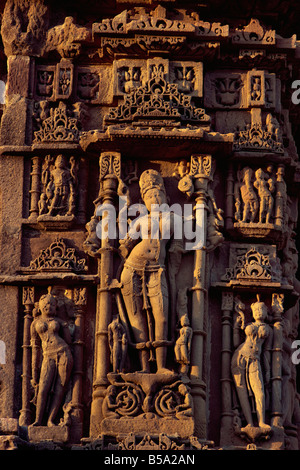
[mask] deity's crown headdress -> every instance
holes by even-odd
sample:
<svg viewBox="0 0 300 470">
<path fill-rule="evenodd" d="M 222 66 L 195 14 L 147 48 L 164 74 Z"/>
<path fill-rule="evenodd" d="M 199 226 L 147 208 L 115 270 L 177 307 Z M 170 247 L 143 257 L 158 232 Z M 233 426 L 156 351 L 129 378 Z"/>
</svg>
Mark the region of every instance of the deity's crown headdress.
<svg viewBox="0 0 300 470">
<path fill-rule="evenodd" d="M 149 190 L 153 188 L 157 188 L 162 191 L 166 194 L 164 183 L 163 179 L 160 173 L 155 170 L 150 169 L 143 172 L 139 179 L 140 190 L 142 198 L 144 197 L 145 193 Z"/>
</svg>

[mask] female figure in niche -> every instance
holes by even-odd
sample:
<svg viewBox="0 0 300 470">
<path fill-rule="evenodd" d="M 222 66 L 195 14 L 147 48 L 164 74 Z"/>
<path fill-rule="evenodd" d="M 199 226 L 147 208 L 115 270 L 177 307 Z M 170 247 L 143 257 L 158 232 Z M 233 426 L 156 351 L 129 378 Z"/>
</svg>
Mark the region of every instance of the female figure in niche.
<svg viewBox="0 0 300 470">
<path fill-rule="evenodd" d="M 236 350 L 232 358 L 231 369 L 238 396 L 242 410 L 249 427 L 254 427 L 249 398 L 254 395 L 258 422 L 258 426 L 265 429 L 267 431 L 271 429 L 265 422 L 265 394 L 264 383 L 267 385 L 270 381 L 270 352 L 272 337 L 272 330 L 265 322 L 267 315 L 267 308 L 264 302 L 257 301 L 251 305 L 254 321 L 245 327 L 246 340 Z M 261 361 L 263 361 L 265 376 L 263 376 Z"/>
<path fill-rule="evenodd" d="M 33 426 L 42 426 L 46 405 L 50 400 L 47 426 L 55 426 L 55 420 L 63 400 L 70 377 L 73 364 L 73 359 L 69 344 L 71 344 L 71 337 L 68 324 L 56 316 L 57 302 L 53 295 L 48 294 L 41 297 L 39 303 L 39 310 L 41 315 L 36 317 L 31 326 L 32 366 L 32 384 L 35 390 L 36 400 L 36 418 Z"/>
</svg>

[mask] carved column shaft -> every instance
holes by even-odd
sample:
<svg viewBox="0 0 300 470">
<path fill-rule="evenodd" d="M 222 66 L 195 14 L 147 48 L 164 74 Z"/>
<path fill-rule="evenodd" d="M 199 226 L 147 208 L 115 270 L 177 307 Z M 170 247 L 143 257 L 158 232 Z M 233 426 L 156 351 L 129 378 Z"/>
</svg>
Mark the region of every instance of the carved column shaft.
<svg viewBox="0 0 300 470">
<path fill-rule="evenodd" d="M 31 378 L 31 354 L 30 333 L 30 329 L 32 321 L 32 313 L 34 302 L 34 288 L 26 287 L 23 290 L 23 299 L 24 311 L 25 315 L 24 317 L 23 340 L 23 350 L 22 373 L 22 408 L 20 413 L 20 417 L 19 421 L 21 426 L 25 426 L 31 424 L 31 410 L 30 406 L 31 392 L 31 386 L 30 382 Z"/>
<path fill-rule="evenodd" d="M 227 230 L 231 229 L 233 226 L 233 221 L 234 213 L 233 215 L 234 199 L 234 180 L 233 168 L 232 164 L 230 164 L 227 177 L 226 201 L 226 208 L 225 225 Z"/>
<path fill-rule="evenodd" d="M 91 410 L 91 423 L 90 430 L 91 436 L 99 435 L 100 430 L 100 424 L 103 418 L 102 413 L 102 405 L 108 381 L 107 376 L 110 367 L 109 356 L 108 333 L 108 326 L 112 320 L 112 293 L 110 289 L 110 283 L 113 277 L 113 257 L 114 241 L 108 237 L 101 240 L 101 257 L 98 263 L 98 273 L 100 281 L 100 285 L 97 292 L 97 306 L 95 331 L 95 357 L 93 390 L 93 400 Z M 117 194 L 118 180 L 117 176 L 113 172 L 113 165 L 112 161 L 114 157 L 120 160 L 120 153 L 114 152 L 109 165 L 108 174 L 103 174 L 102 156 L 104 161 L 106 154 L 104 152 L 100 158 L 100 180 L 101 188 L 99 198 L 102 204 L 107 204 L 114 205 Z M 102 222 L 108 223 L 109 217 L 109 212 L 104 212 Z"/>
<path fill-rule="evenodd" d="M 282 361 L 283 339 L 283 335 L 280 311 L 275 308 L 274 313 L 273 338 L 272 365 L 271 364 L 272 376 L 272 425 L 277 426 L 281 426 L 282 414 Z M 277 296 L 283 312 L 283 299 L 280 299 L 280 297 L 273 293 L 273 301 Z"/>
<path fill-rule="evenodd" d="M 39 214 L 39 209 L 38 204 L 40 196 L 40 180 L 41 164 L 41 160 L 39 156 L 32 157 L 31 185 L 30 193 L 31 195 L 30 204 L 30 219 L 35 220 L 36 220 Z"/>
<path fill-rule="evenodd" d="M 79 189 L 79 193 L 78 212 L 77 219 L 79 223 L 85 223 L 86 221 L 86 208 L 87 198 L 88 176 L 88 169 L 87 160 L 84 158 L 81 159 L 80 170 Z"/>
<path fill-rule="evenodd" d="M 192 393 L 194 401 L 195 425 L 195 431 L 197 436 L 201 438 L 206 438 L 206 386 L 203 380 L 203 360 L 205 333 L 204 328 L 205 306 L 207 300 L 206 279 L 206 254 L 205 247 L 206 239 L 204 240 L 204 247 L 196 251 L 194 257 L 194 267 L 192 305 L 192 313 L 191 324 L 193 331 L 193 339 L 191 353 L 191 375 Z M 205 237 L 206 238 L 207 216 L 206 196 L 203 192 L 196 200 L 196 204 L 204 204 L 205 208 L 203 221 Z"/>
<path fill-rule="evenodd" d="M 230 427 L 232 419 L 232 402 L 231 389 L 232 385 L 231 372 L 231 357 L 232 353 L 231 348 L 232 315 L 233 305 L 233 296 L 232 292 L 222 292 L 222 352 L 221 350 L 222 357 L 221 381 L 222 391 L 222 425 L 226 430 Z"/>
<path fill-rule="evenodd" d="M 83 363 L 84 331 L 84 315 L 86 308 L 86 288 L 77 288 L 75 291 L 75 295 L 74 302 L 76 306 L 75 311 L 75 316 L 74 347 L 73 383 L 72 404 L 73 408 L 72 417 L 72 425 L 71 432 L 74 441 L 79 441 L 82 436 L 83 416 L 82 395 Z"/>
</svg>

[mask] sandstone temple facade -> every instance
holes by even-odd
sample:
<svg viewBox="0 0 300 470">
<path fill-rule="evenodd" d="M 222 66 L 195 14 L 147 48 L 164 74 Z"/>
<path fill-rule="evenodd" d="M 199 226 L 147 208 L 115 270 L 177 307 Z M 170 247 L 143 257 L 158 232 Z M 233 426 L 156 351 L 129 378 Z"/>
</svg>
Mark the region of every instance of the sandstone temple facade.
<svg viewBox="0 0 300 470">
<path fill-rule="evenodd" d="M 300 97 L 300 73 L 299 8 L 296 1 L 237 2 L 165 0 L 112 0 L 98 1 L 2 0 L 0 76 L 1 83 L 0 172 L 0 449 L 170 449 L 174 450 L 229 449 L 298 450 L 300 429 L 298 329 L 300 284 L 297 278 L 299 226 L 298 222 Z M 166 209 L 158 212 L 155 204 Z"/>
</svg>

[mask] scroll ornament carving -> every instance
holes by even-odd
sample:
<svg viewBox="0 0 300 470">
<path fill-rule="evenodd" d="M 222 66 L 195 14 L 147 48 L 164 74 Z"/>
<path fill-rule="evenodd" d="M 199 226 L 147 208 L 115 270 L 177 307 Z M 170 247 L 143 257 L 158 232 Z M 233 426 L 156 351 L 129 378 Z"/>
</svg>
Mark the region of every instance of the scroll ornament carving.
<svg viewBox="0 0 300 470">
<path fill-rule="evenodd" d="M 40 254 L 35 260 L 31 261 L 29 269 L 32 271 L 50 271 L 56 272 L 63 271 L 84 272 L 87 268 L 85 259 L 80 259 L 76 256 L 74 248 L 68 248 L 63 240 L 64 239 L 57 238 L 48 248 L 42 250 Z"/>
<path fill-rule="evenodd" d="M 109 378 L 113 384 L 108 387 L 103 405 L 103 413 L 106 418 L 119 419 L 122 417 L 132 417 L 141 416 L 145 413 L 151 413 L 152 417 L 186 419 L 193 416 L 193 401 L 190 392 L 190 388 L 180 381 L 173 380 L 169 378 L 163 380 L 154 375 L 151 377 L 144 375 L 144 380 L 139 373 L 125 373 L 121 374 L 122 380 L 114 381 L 110 373 Z M 167 380 L 174 382 L 169 385 L 163 385 Z M 146 381 L 151 382 L 150 388 Z"/>
</svg>

